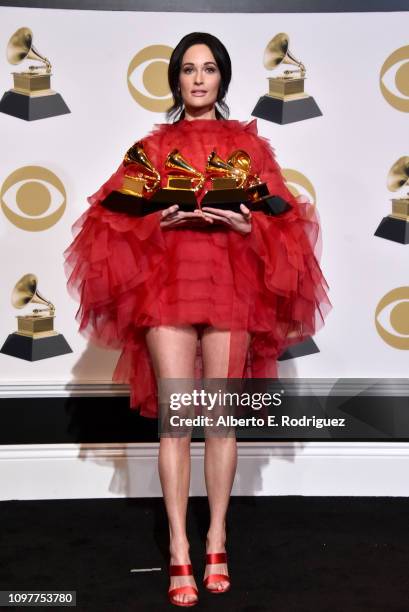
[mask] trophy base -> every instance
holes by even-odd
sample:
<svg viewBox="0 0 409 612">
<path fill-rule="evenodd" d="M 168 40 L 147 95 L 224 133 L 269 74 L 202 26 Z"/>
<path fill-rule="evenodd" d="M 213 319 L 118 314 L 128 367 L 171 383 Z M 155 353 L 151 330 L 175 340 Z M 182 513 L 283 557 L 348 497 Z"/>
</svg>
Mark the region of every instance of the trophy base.
<svg viewBox="0 0 409 612">
<path fill-rule="evenodd" d="M 292 209 L 292 207 L 289 203 L 279 196 L 266 195 L 254 201 L 252 205 L 248 207 L 256 211 L 261 210 L 268 215 L 272 216 L 276 216 L 288 211 Z"/>
<path fill-rule="evenodd" d="M 154 193 L 148 202 L 164 204 L 161 208 L 166 208 L 174 204 L 179 204 L 179 210 L 186 212 L 191 212 L 198 208 L 197 200 L 195 194 L 192 190 L 173 189 L 161 188 Z"/>
<path fill-rule="evenodd" d="M 409 244 L 409 222 L 403 219 L 399 219 L 388 216 L 383 218 L 376 231 L 374 234 L 376 236 L 402 244 Z"/>
<path fill-rule="evenodd" d="M 1 353 L 29 361 L 35 361 L 65 354 L 73 352 L 62 334 L 58 334 L 39 338 L 36 338 L 16 333 L 9 334 L 0 351 Z"/>
<path fill-rule="evenodd" d="M 112 191 L 101 203 L 102 206 L 114 212 L 124 213 L 133 216 L 141 217 L 160 210 L 164 208 L 163 204 L 159 203 L 151 203 L 151 200 L 148 200 L 142 197 L 126 194 L 118 191 Z"/>
<path fill-rule="evenodd" d="M 277 361 L 283 361 L 316 353 L 320 352 L 317 346 L 311 337 L 297 344 L 290 346 L 278 357 Z"/>
<path fill-rule="evenodd" d="M 31 121 L 70 113 L 70 111 L 60 94 L 56 93 L 40 96 L 31 96 L 7 90 L 4 94 L 0 102 L 0 112 L 22 119 L 26 121 Z"/>
<path fill-rule="evenodd" d="M 233 188 L 231 189 L 216 189 L 207 191 L 202 200 L 201 201 L 201 207 L 206 206 L 217 208 L 224 210 L 230 210 L 241 213 L 240 206 L 241 203 L 248 204 L 249 198 L 246 192 L 243 188 Z"/>
<path fill-rule="evenodd" d="M 279 124 L 286 124 L 300 121 L 323 115 L 315 101 L 313 97 L 309 96 L 304 98 L 291 100 L 284 100 L 265 95 L 260 98 L 251 114 L 256 117 Z"/>
</svg>

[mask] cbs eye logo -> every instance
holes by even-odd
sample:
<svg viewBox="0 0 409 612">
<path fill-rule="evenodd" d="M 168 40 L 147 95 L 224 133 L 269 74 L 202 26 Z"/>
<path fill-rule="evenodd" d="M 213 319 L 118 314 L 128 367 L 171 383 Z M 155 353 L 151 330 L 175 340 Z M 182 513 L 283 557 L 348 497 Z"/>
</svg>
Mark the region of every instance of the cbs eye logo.
<svg viewBox="0 0 409 612">
<path fill-rule="evenodd" d="M 139 105 L 148 110 L 154 112 L 164 112 L 173 104 L 173 98 L 169 88 L 167 75 L 169 60 L 173 50 L 172 48 L 166 45 L 152 45 L 142 49 L 134 56 L 129 65 L 127 75 L 127 82 L 128 88 L 133 98 Z M 141 92 L 142 86 L 145 92 Z"/>
<path fill-rule="evenodd" d="M 380 76 L 380 88 L 384 97 L 389 104 L 396 109 L 403 112 L 409 112 L 409 46 L 404 46 L 394 51 L 385 61 L 381 69 Z M 395 65 L 395 72 L 394 76 L 387 76 L 386 72 L 393 72 L 390 68 Z M 383 79 L 384 75 L 389 87 L 386 86 Z M 393 86 L 394 91 L 390 91 Z"/>
<path fill-rule="evenodd" d="M 409 350 L 409 286 L 394 288 L 384 296 L 377 305 L 375 313 L 375 323 L 377 331 L 383 340 L 392 347 L 403 350 Z"/>
<path fill-rule="evenodd" d="M 294 197 L 301 196 L 299 195 L 306 196 L 312 205 L 307 211 L 307 217 L 312 216 L 316 205 L 316 192 L 314 187 L 310 180 L 303 174 L 296 170 L 287 168 L 282 170 L 282 173 L 288 188 Z"/>
<path fill-rule="evenodd" d="M 15 171 L 7 177 L 1 188 L 0 195 L 1 207 L 6 218 L 17 227 L 27 231 L 42 231 L 48 229 L 57 223 L 65 211 L 66 205 L 66 192 L 63 184 L 55 174 L 46 168 L 39 166 L 25 166 Z"/>
</svg>

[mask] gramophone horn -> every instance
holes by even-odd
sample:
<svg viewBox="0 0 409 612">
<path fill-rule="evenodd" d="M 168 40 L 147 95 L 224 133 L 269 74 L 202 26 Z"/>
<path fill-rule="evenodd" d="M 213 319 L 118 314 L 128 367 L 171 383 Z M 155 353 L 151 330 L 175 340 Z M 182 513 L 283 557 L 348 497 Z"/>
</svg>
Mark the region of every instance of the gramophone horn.
<svg viewBox="0 0 409 612">
<path fill-rule="evenodd" d="M 29 303 L 37 303 L 45 305 L 53 312 L 55 309 L 54 305 L 43 297 L 37 289 L 37 285 L 38 281 L 36 275 L 32 274 L 27 274 L 22 277 L 19 280 L 13 288 L 11 300 L 13 306 L 19 309 L 22 308 Z"/>
<path fill-rule="evenodd" d="M 251 159 L 248 153 L 243 150 L 238 149 L 233 151 L 229 157 L 227 163 L 235 167 L 243 170 L 244 172 L 249 173 L 251 166 Z"/>
<path fill-rule="evenodd" d="M 289 50 L 289 36 L 285 33 L 279 33 L 270 40 L 265 49 L 263 60 L 264 66 L 268 69 L 272 69 L 282 63 L 296 65 L 304 75 L 305 72 L 305 67 L 302 62 L 296 59 Z"/>
<path fill-rule="evenodd" d="M 246 176 L 246 180 L 243 186 L 248 187 L 256 185 L 261 184 L 261 179 L 256 175 L 251 173 L 251 157 L 245 150 L 238 149 L 233 151 L 229 157 L 227 163 L 239 169 L 244 172 Z"/>
<path fill-rule="evenodd" d="M 202 188 L 204 182 L 205 176 L 198 170 L 191 165 L 182 155 L 177 149 L 173 149 L 168 155 L 165 162 L 165 167 L 171 169 L 176 170 L 180 172 L 184 175 L 198 181 L 198 184 L 196 185 L 194 190 L 197 191 Z"/>
<path fill-rule="evenodd" d="M 209 156 L 207 161 L 206 170 L 209 174 L 221 175 L 225 177 L 234 178 L 238 181 L 237 188 L 242 187 L 246 180 L 247 174 L 244 169 L 240 167 L 236 167 L 228 162 L 224 161 L 222 158 L 217 155 L 215 151 L 212 151 Z"/>
<path fill-rule="evenodd" d="M 409 179 L 409 156 L 402 156 L 393 164 L 388 173 L 387 182 L 387 186 L 390 191 L 396 191 L 408 183 Z"/>
<path fill-rule="evenodd" d="M 30 59 L 42 62 L 46 64 L 47 73 L 51 71 L 51 64 L 48 59 L 40 54 L 35 48 L 32 43 L 33 34 L 30 28 L 26 27 L 22 27 L 13 34 L 9 40 L 7 47 L 7 60 L 13 65 L 18 64 L 25 59 Z"/>
<path fill-rule="evenodd" d="M 150 192 L 158 186 L 160 182 L 160 175 L 146 154 L 143 148 L 143 144 L 141 142 L 137 142 L 129 148 L 124 157 L 124 165 L 129 165 L 136 166 L 142 174 L 142 178 L 150 184 L 145 184 L 146 191 Z"/>
</svg>

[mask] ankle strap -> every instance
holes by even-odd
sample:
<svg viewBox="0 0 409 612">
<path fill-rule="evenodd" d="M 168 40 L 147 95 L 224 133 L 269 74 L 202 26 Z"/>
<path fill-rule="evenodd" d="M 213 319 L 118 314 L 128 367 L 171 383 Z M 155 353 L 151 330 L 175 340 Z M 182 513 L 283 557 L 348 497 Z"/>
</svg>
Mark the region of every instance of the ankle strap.
<svg viewBox="0 0 409 612">
<path fill-rule="evenodd" d="M 221 553 L 210 553 L 206 554 L 206 562 L 207 564 L 211 564 L 226 563 L 227 561 L 227 555 L 226 551 Z"/>
<path fill-rule="evenodd" d="M 192 565 L 190 564 L 183 564 L 181 565 L 170 565 L 169 568 L 169 572 L 170 576 L 185 576 L 192 575 Z"/>
</svg>

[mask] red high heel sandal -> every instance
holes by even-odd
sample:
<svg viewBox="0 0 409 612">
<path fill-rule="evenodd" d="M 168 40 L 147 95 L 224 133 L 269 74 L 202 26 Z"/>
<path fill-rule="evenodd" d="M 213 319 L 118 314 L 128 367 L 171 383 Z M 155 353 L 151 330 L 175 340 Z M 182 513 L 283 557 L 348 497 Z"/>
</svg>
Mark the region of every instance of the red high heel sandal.
<svg viewBox="0 0 409 612">
<path fill-rule="evenodd" d="M 216 594 L 223 593 L 227 592 L 230 588 L 231 584 L 230 578 L 228 574 L 210 574 L 202 581 L 207 590 L 211 592 Z M 221 553 L 210 553 L 206 554 L 206 564 L 216 564 L 227 563 L 227 553 L 223 552 Z M 209 583 L 217 582 L 220 581 L 225 581 L 229 584 L 223 589 L 217 589 L 209 588 Z"/>
<path fill-rule="evenodd" d="M 198 601 L 198 592 L 197 588 L 190 585 L 183 586 L 175 587 L 172 590 L 169 586 L 168 594 L 170 602 L 175 605 L 185 607 L 190 607 L 196 605 Z M 180 565 L 169 565 L 169 576 L 188 576 L 193 575 L 192 568 L 192 564 L 184 564 Z M 188 602 L 184 602 L 173 599 L 177 594 L 184 594 L 195 595 L 196 599 L 192 601 Z"/>
</svg>

